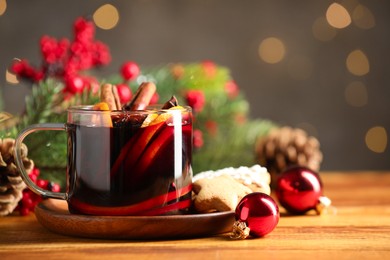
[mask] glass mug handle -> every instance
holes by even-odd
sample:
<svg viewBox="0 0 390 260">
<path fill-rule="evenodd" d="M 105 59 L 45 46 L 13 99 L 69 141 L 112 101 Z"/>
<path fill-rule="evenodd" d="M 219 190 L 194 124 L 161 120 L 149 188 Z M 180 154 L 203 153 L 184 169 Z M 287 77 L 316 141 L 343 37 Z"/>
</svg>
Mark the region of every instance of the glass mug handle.
<svg viewBox="0 0 390 260">
<path fill-rule="evenodd" d="M 37 194 L 47 198 L 51 198 L 58 199 L 67 200 L 68 194 L 66 193 L 54 192 L 43 189 L 36 185 L 29 177 L 24 167 L 21 156 L 21 148 L 23 140 L 30 134 L 37 131 L 44 130 L 52 130 L 59 131 L 67 129 L 64 124 L 54 123 L 45 123 L 43 124 L 37 124 L 29 126 L 22 131 L 17 137 L 15 141 L 15 146 L 14 155 L 16 162 L 16 164 L 21 174 L 21 176 L 24 181 L 29 188 L 30 189 Z"/>
</svg>

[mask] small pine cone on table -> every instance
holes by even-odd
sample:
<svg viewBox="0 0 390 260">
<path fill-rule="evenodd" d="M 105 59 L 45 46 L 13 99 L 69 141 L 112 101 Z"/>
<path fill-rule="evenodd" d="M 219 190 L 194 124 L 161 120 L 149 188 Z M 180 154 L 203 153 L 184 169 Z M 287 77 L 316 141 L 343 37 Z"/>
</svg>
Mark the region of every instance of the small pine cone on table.
<svg viewBox="0 0 390 260">
<path fill-rule="evenodd" d="M 26 186 L 21 177 L 18 169 L 15 163 L 14 150 L 15 140 L 11 138 L 0 139 L 0 216 L 5 216 L 11 214 L 14 210 L 23 196 L 23 191 L 26 187 Z M 34 166 L 33 161 L 27 158 L 28 150 L 26 145 L 22 143 L 21 154 L 22 160 L 27 173 L 30 173 Z"/>
<path fill-rule="evenodd" d="M 278 176 L 287 168 L 291 166 L 297 166 L 295 165 L 303 166 L 315 171 L 319 171 L 322 160 L 322 154 L 319 141 L 314 137 L 310 136 L 302 129 L 288 127 L 276 128 L 272 129 L 269 134 L 258 139 L 256 145 L 256 158 L 259 164 L 267 168 L 271 175 L 271 185 L 275 186 Z"/>
</svg>

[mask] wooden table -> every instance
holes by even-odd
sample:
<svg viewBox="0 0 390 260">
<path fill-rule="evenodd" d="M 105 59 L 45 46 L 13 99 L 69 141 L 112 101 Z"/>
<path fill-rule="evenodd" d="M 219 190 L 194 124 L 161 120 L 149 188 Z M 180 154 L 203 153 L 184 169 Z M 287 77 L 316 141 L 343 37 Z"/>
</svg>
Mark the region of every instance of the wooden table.
<svg viewBox="0 0 390 260">
<path fill-rule="evenodd" d="M 112 258 L 117 259 L 173 259 L 367 259 L 390 259 L 390 172 L 321 172 L 325 195 L 332 199 L 333 205 L 337 207 L 337 214 L 317 216 L 313 215 L 297 216 L 282 216 L 277 227 L 271 234 L 262 239 L 230 240 L 227 234 L 197 239 L 158 241 L 126 241 L 89 239 L 70 237 L 52 233 L 41 226 L 37 221 L 34 215 L 28 217 L 12 216 L 0 218 L 0 259 L 24 259 L 28 258 L 79 259 L 85 258 L 92 259 Z"/>
</svg>

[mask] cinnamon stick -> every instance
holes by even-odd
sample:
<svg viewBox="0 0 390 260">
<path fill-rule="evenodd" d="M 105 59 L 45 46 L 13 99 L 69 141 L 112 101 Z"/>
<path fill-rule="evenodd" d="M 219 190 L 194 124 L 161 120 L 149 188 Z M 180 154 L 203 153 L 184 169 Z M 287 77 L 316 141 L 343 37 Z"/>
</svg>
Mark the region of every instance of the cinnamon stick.
<svg viewBox="0 0 390 260">
<path fill-rule="evenodd" d="M 154 83 L 150 82 L 143 82 L 139 87 L 134 96 L 132 100 L 123 106 L 122 109 L 127 110 L 142 110 L 146 108 L 149 104 L 156 90 L 156 87 Z"/>
<path fill-rule="evenodd" d="M 107 103 L 109 107 L 109 110 L 119 110 L 121 109 L 121 105 L 120 100 L 117 89 L 115 85 L 110 84 L 106 83 L 108 84 L 104 84 L 101 88 L 100 100 L 103 102 Z"/>
</svg>

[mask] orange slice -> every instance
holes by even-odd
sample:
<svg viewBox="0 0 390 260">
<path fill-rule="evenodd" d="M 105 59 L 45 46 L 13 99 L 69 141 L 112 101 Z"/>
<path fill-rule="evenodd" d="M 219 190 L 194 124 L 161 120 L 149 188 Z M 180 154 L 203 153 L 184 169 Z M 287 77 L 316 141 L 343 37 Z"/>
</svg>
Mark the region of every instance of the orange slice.
<svg viewBox="0 0 390 260">
<path fill-rule="evenodd" d="M 98 102 L 100 103 L 96 103 L 93 107 L 93 110 L 99 110 L 106 111 L 110 110 L 109 107 L 108 103 L 104 102 Z"/>
<path fill-rule="evenodd" d="M 172 117 L 172 114 L 168 113 L 163 113 L 159 115 L 155 114 L 150 114 L 144 121 L 142 125 L 142 127 L 146 127 L 147 126 L 156 124 L 167 121 L 169 119 Z M 185 109 L 181 106 L 174 106 L 176 107 L 172 107 L 168 110 L 183 110 Z"/>
<path fill-rule="evenodd" d="M 93 115 L 92 120 L 94 125 L 98 126 L 111 127 L 113 126 L 112 123 L 111 117 L 109 113 L 104 113 L 100 115 L 100 114 Z M 93 110 L 106 111 L 110 111 L 108 103 L 104 102 L 99 102 L 93 106 Z"/>
</svg>

